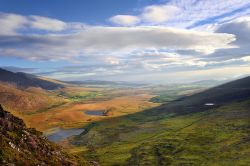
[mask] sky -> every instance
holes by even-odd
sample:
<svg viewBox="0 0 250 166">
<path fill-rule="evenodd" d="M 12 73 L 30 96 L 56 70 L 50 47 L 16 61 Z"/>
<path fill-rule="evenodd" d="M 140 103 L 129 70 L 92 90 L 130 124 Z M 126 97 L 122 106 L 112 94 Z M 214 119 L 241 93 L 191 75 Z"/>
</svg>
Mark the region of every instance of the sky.
<svg viewBox="0 0 250 166">
<path fill-rule="evenodd" d="M 250 75 L 250 0 L 244 0 L 127 0 L 52 0 L 0 0 L 0 67 L 13 71 L 25 72 L 51 78 L 63 80 L 101 80 L 156 83 L 175 83 L 190 82 L 202 80 L 219 80 L 232 79 Z"/>
</svg>

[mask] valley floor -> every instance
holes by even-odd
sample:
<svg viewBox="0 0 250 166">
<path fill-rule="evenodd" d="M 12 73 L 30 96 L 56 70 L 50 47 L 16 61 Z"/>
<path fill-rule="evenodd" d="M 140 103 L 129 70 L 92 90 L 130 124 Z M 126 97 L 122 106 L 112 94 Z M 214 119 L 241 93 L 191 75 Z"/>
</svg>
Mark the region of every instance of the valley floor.
<svg viewBox="0 0 250 166">
<path fill-rule="evenodd" d="M 81 157 L 89 161 L 96 161 L 102 165 L 136 165 L 140 166 L 177 165 L 223 165 L 227 166 L 244 165 L 250 165 L 249 155 L 250 157 L 250 99 L 244 97 L 249 96 L 247 89 L 231 89 L 232 91 L 216 88 L 203 93 L 204 87 L 182 85 L 150 87 L 137 87 L 91 86 L 68 86 L 52 91 L 48 91 L 37 88 L 19 89 L 10 85 L 0 85 L 3 87 L 0 91 L 0 95 L 1 102 L 5 108 L 24 120 L 29 127 L 33 127 L 43 132 L 66 149 L 70 153 Z M 205 105 L 210 102 L 211 96 L 214 96 L 213 101 L 217 100 L 223 104 L 220 105 Z M 236 100 L 228 94 L 238 94 L 240 101 Z M 62 139 L 52 135 L 57 132 L 63 135 Z M 15 107 L 15 102 L 20 104 Z M 191 95 L 200 92 L 196 95 Z"/>
</svg>

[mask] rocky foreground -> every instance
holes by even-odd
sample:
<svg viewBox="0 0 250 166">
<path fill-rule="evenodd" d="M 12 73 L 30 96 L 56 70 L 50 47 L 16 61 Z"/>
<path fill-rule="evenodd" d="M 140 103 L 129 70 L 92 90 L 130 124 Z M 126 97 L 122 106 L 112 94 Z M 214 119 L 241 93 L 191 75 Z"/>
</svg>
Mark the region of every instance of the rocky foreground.
<svg viewBox="0 0 250 166">
<path fill-rule="evenodd" d="M 47 140 L 47 138 L 42 135 L 42 133 L 32 128 L 27 128 L 22 120 L 14 116 L 10 113 L 4 110 L 0 104 L 0 165 L 36 165 L 43 166 L 41 165 L 58 166 L 56 165 L 64 166 L 93 165 L 75 156 L 70 155 L 63 151 L 60 146 L 56 145 L 53 143 Z"/>
</svg>

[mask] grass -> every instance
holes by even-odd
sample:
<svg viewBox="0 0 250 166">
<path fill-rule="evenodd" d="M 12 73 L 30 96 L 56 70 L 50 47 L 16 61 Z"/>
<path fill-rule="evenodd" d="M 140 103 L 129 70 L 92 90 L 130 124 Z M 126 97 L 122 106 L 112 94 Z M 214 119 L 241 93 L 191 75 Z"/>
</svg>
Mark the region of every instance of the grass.
<svg viewBox="0 0 250 166">
<path fill-rule="evenodd" d="M 13 86 L 1 84 L 3 92 L 9 92 L 7 93 L 1 93 L 1 100 L 6 109 L 17 115 L 23 119 L 29 127 L 34 127 L 41 131 L 45 131 L 48 129 L 56 127 L 71 128 L 77 128 L 85 126 L 88 123 L 125 115 L 132 114 L 142 111 L 146 109 L 158 106 L 160 104 L 148 101 L 154 96 L 154 93 L 163 90 L 157 88 L 153 90 L 149 88 L 144 88 L 114 87 L 115 88 L 107 87 L 97 87 L 71 86 L 67 85 L 66 87 L 53 91 L 46 91 L 38 88 L 18 89 Z M 109 110 L 107 116 L 92 116 L 84 114 L 84 111 L 90 111 L 93 110 Z M 9 94 L 12 94 L 14 100 L 7 100 Z M 167 91 L 174 91 L 170 87 Z M 15 103 L 19 103 L 16 109 Z M 165 90 L 164 93 L 168 93 Z"/>
<path fill-rule="evenodd" d="M 52 101 L 57 98 L 56 102 L 47 103 L 44 107 L 37 107 L 32 111 L 24 111 L 17 115 L 24 120 L 29 127 L 34 127 L 40 131 L 45 131 L 51 128 L 57 127 L 68 128 L 80 128 L 86 126 L 86 124 L 104 119 L 121 116 L 138 112 L 159 105 L 159 104 L 147 101 L 152 97 L 149 93 L 139 89 L 134 89 L 116 88 L 112 89 L 102 88 L 67 87 L 58 90 L 49 92 L 49 96 L 47 92 L 44 95 Z M 91 111 L 93 110 L 108 110 L 107 116 L 94 116 L 88 115 L 83 112 L 87 111 Z"/>
<path fill-rule="evenodd" d="M 180 105 L 172 104 L 168 101 L 171 101 L 183 96 L 189 95 L 201 89 L 193 86 L 174 86 L 172 87 L 158 87 L 154 89 L 146 88 L 113 88 L 67 87 L 57 91 L 49 92 L 42 91 L 38 89 L 18 90 L 12 87 L 8 91 L 14 92 L 18 95 L 28 95 L 23 98 L 42 97 L 44 103 L 32 107 L 32 111 L 20 115 L 30 127 L 37 127 L 41 132 L 54 127 L 73 128 L 85 127 L 86 131 L 80 135 L 69 139 L 63 144 L 70 152 L 91 160 L 98 161 L 103 165 L 166 165 L 250 165 L 249 157 L 250 155 L 250 125 L 249 121 L 250 115 L 249 111 L 250 105 L 250 100 L 231 103 L 208 110 L 202 104 L 208 100 L 201 95 L 197 95 L 187 100 L 180 100 Z M 84 111 L 90 110 L 105 110 L 112 107 L 109 116 L 93 116 L 84 114 Z M 160 102 L 165 102 L 169 102 L 169 107 L 165 105 L 158 107 Z M 10 100 L 5 106 L 13 105 Z M 218 101 L 222 97 L 218 96 L 214 100 Z M 206 93 L 205 97 L 214 93 Z M 172 111 L 166 112 L 165 108 Z M 31 94 L 35 92 L 36 97 Z"/>
<path fill-rule="evenodd" d="M 136 119 L 143 119 L 143 113 L 136 114 L 137 118 L 130 118 L 130 116 L 122 117 L 107 121 L 100 122 L 86 134 L 71 140 L 71 143 L 79 147 L 84 147 L 90 150 L 78 153 L 81 155 L 97 160 L 104 165 L 193 165 L 250 165 L 250 157 L 250 125 L 249 121 L 250 115 L 249 108 L 250 104 L 250 100 L 243 102 L 237 102 L 204 112 L 183 115 L 167 116 L 157 121 L 146 120 L 138 122 Z"/>
<path fill-rule="evenodd" d="M 150 99 L 151 102 L 160 103 L 167 103 L 175 100 L 187 95 L 189 95 L 193 93 L 205 89 L 203 88 L 198 86 L 190 85 L 172 85 L 170 86 L 165 86 L 155 87 L 152 92 L 155 96 Z"/>
<path fill-rule="evenodd" d="M 83 100 L 96 99 L 102 97 L 104 97 L 104 94 L 101 92 L 89 90 L 85 90 L 83 91 L 77 91 L 79 92 L 73 91 L 74 92 L 70 91 L 60 91 L 58 96 L 59 96 L 69 99 L 71 101 L 75 102 Z"/>
</svg>

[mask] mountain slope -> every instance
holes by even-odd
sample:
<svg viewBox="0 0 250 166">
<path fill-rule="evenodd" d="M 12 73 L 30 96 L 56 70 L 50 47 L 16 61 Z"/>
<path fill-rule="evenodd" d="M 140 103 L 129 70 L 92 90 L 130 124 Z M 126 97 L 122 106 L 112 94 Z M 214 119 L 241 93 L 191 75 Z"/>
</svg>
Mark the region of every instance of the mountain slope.
<svg viewBox="0 0 250 166">
<path fill-rule="evenodd" d="M 87 147 L 89 150 L 85 152 L 79 152 L 79 154 L 98 161 L 103 165 L 149 165 L 153 166 L 164 165 L 223 165 L 227 166 L 242 165 L 250 165 L 250 134 L 250 77 L 241 79 L 180 99 L 168 104 L 164 104 L 155 108 L 131 115 L 107 120 L 89 125 L 84 132 L 80 135 L 70 139 L 69 142 L 77 147 Z"/>
<path fill-rule="evenodd" d="M 64 103 L 65 101 L 64 99 L 59 97 L 54 91 L 49 90 L 57 90 L 57 88 L 64 88 L 65 84 L 55 80 L 51 80 L 46 78 L 40 78 L 36 76 L 28 74 L 22 73 L 16 73 L 5 70 L 0 68 L 0 103 L 9 111 L 13 113 L 15 112 L 22 113 L 30 113 L 35 111 L 44 110 L 47 108 Z"/>
<path fill-rule="evenodd" d="M 63 87 L 64 86 L 58 83 L 52 82 L 47 80 L 41 79 L 36 76 L 30 74 L 22 73 L 18 72 L 16 73 L 2 69 L 0 67 L 0 81 L 10 83 L 16 85 L 16 86 L 25 88 L 32 87 L 39 87 L 47 90 L 51 90 Z"/>
<path fill-rule="evenodd" d="M 51 166 L 56 165 L 54 166 L 61 165 L 67 166 L 80 165 L 86 165 L 85 161 L 70 155 L 66 153 L 58 146 L 50 142 L 39 132 L 34 129 L 27 128 L 22 120 L 14 116 L 8 112 L 3 110 L 0 104 L 0 143 L 1 141 L 0 148 L 0 165 L 47 165 Z"/>
<path fill-rule="evenodd" d="M 39 88 L 33 88 L 35 87 L 23 89 L 24 88 L 17 88 L 16 86 L 8 84 L 9 83 L 0 83 L 0 103 L 7 109 L 11 112 L 28 113 L 29 113 L 40 110 L 45 109 L 54 105 L 58 105 L 65 102 L 64 99 L 61 98 L 57 96 L 52 92 Z"/>
<path fill-rule="evenodd" d="M 205 112 L 188 114 L 181 116 L 176 116 L 172 118 L 166 118 L 160 122 L 162 124 L 154 127 L 160 127 L 163 123 L 166 127 L 160 133 L 153 136 L 142 141 L 143 143 L 135 147 L 130 150 L 131 156 L 127 160 L 125 165 L 202 165 L 206 166 L 215 165 L 225 166 L 246 165 L 250 164 L 250 117 L 250 100 L 245 100 L 247 101 L 235 102 Z"/>
<path fill-rule="evenodd" d="M 218 107 L 227 103 L 244 100 L 250 98 L 250 77 L 246 77 L 241 79 L 230 82 L 204 91 L 196 94 L 179 99 L 169 104 L 164 104 L 159 107 L 154 109 L 155 110 L 150 110 L 146 113 L 158 114 L 165 113 L 165 112 L 170 113 L 170 112 L 178 114 L 188 114 L 196 112 L 200 112 L 205 111 L 209 109 Z"/>
</svg>

